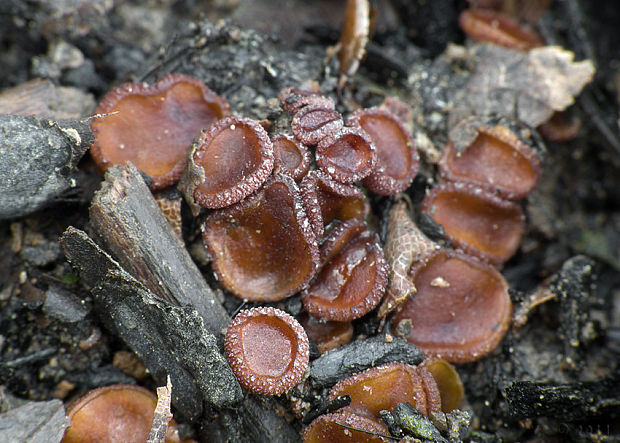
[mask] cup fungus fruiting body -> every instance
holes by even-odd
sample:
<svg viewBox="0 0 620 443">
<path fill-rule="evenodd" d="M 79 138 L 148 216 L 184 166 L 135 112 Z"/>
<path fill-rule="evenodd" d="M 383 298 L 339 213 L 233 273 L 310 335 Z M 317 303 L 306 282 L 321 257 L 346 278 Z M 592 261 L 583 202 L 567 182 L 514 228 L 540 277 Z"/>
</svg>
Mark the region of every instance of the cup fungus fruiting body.
<svg viewBox="0 0 620 443">
<path fill-rule="evenodd" d="M 457 181 L 470 183 L 487 188 L 498 193 L 503 198 L 512 200 L 524 198 L 536 187 L 540 176 L 541 168 L 539 157 L 535 151 L 522 141 L 511 131 L 503 125 L 498 125 L 491 128 L 480 128 L 474 140 L 461 152 L 456 149 L 454 143 L 449 142 L 443 151 L 439 166 L 442 176 L 450 181 Z"/>
<path fill-rule="evenodd" d="M 364 131 L 358 128 L 353 128 L 345 127 L 338 131 L 323 138 L 318 144 L 316 148 L 316 162 L 318 167 L 336 180 L 342 183 L 352 183 L 360 180 L 369 175 L 375 167 L 376 161 L 376 151 L 371 139 Z"/>
<path fill-rule="evenodd" d="M 324 227 L 335 220 L 344 221 L 352 219 L 365 219 L 370 209 L 367 199 L 361 189 L 353 185 L 341 183 L 333 179 L 327 174 L 319 170 L 313 170 L 302 181 L 300 185 L 302 195 L 307 214 L 317 239 L 323 239 Z"/>
<path fill-rule="evenodd" d="M 368 443 L 385 443 L 386 439 L 381 436 L 390 436 L 388 429 L 382 422 L 367 417 L 358 415 L 346 410 L 340 410 L 334 413 L 322 415 L 315 419 L 305 430 L 303 440 L 304 443 L 340 443 L 345 442 Z"/>
<path fill-rule="evenodd" d="M 377 152 L 377 166 L 373 172 L 363 180 L 363 184 L 375 194 L 384 195 L 394 195 L 405 190 L 412 182 L 418 171 L 418 156 L 416 147 L 411 135 L 398 118 L 386 110 L 375 108 L 358 110 L 349 117 L 348 122 L 349 126 L 361 128 L 368 134 Z"/>
<path fill-rule="evenodd" d="M 209 208 L 221 208 L 229 206 L 240 201 L 257 190 L 271 174 L 274 164 L 273 145 L 267 133 L 257 121 L 235 117 L 229 117 L 219 121 L 200 134 L 193 143 L 188 156 L 188 163 L 182 179 L 181 187 L 190 203 Z"/>
<path fill-rule="evenodd" d="M 125 163 L 130 160 L 139 170 L 152 177 L 151 190 L 160 190 L 178 182 L 186 161 L 186 152 L 193 139 L 204 129 L 231 113 L 230 107 L 227 101 L 213 92 L 199 80 L 180 74 L 168 74 L 152 86 L 141 83 L 130 83 L 119 86 L 108 93 L 101 101 L 96 110 L 97 118 L 92 119 L 91 128 L 95 139 L 90 153 L 100 169 L 104 171 L 112 165 Z"/>
<path fill-rule="evenodd" d="M 424 375 L 414 366 L 399 362 L 393 362 L 361 372 L 339 382 L 330 390 L 329 400 L 344 395 L 351 396 L 351 404 L 345 410 L 380 421 L 380 410 L 392 410 L 399 403 L 408 402 L 425 415 L 435 412 L 440 411 L 440 398 L 438 389 L 431 375 L 424 370 Z"/>
<path fill-rule="evenodd" d="M 508 48 L 517 50 L 526 51 L 543 45 L 544 43 L 540 35 L 534 30 L 525 25 L 523 25 L 511 17 L 496 11 L 485 9 L 469 9 L 462 12 L 459 18 L 459 25 L 466 35 L 475 41 L 482 42 L 491 43 Z"/>
<path fill-rule="evenodd" d="M 72 424 L 66 431 L 62 443 L 75 443 L 88 441 L 107 442 L 131 442 L 146 441 L 152 426 L 157 399 L 153 393 L 141 387 L 133 385 L 112 385 L 91 391 L 74 403 L 70 405 L 67 411 L 67 416 Z M 176 423 L 172 420 L 168 428 L 165 439 L 165 443 L 177 443 L 181 440 L 178 435 Z"/>
<path fill-rule="evenodd" d="M 447 238 L 451 240 L 453 244 L 471 254 L 495 264 L 501 264 L 507 261 L 518 250 L 525 227 L 525 219 L 521 208 L 515 203 L 502 199 L 494 193 L 475 185 L 461 182 L 440 184 L 429 191 L 425 197 L 421 209 L 430 216 L 433 220 L 444 228 Z"/>
<path fill-rule="evenodd" d="M 412 268 L 412 278 L 417 291 L 415 295 L 407 300 L 393 319 L 394 326 L 409 331 L 406 338 L 426 355 L 444 359 L 450 362 L 460 363 L 473 361 L 482 357 L 496 348 L 509 328 L 512 310 L 507 283 L 503 276 L 492 266 L 467 255 L 452 250 L 442 249 L 423 262 L 418 264 Z M 409 328 L 403 328 L 401 322 L 408 323 Z"/>
<path fill-rule="evenodd" d="M 274 153 L 274 162 L 276 170 L 285 172 L 290 174 L 295 181 L 299 182 L 308 173 L 312 158 L 311 154 L 307 147 L 292 137 L 282 134 L 280 134 L 272 138 Z"/>
<path fill-rule="evenodd" d="M 302 301 L 307 312 L 315 317 L 335 321 L 350 321 L 361 317 L 376 307 L 383 296 L 387 282 L 387 264 L 383 255 L 377 236 L 367 229 L 363 221 L 352 219 L 337 226 L 330 234 L 321 247 L 321 267 L 311 284 L 302 294 Z"/>
<path fill-rule="evenodd" d="M 221 284 L 232 293 L 241 298 L 256 301 L 277 301 L 287 297 L 305 287 L 315 273 L 319 260 L 317 241 L 307 218 L 297 186 L 291 177 L 285 174 L 274 174 L 259 191 L 233 206 L 211 213 L 207 218 L 203 226 L 203 236 L 204 242 L 213 259 L 212 266 Z"/>
<path fill-rule="evenodd" d="M 307 369 L 309 358 L 309 343 L 304 329 L 293 317 L 282 311 L 269 307 L 261 307 L 240 312 L 233 320 L 226 331 L 225 348 L 227 360 L 240 384 L 245 388 L 253 392 L 265 395 L 277 395 L 286 392 L 299 382 Z"/>
</svg>

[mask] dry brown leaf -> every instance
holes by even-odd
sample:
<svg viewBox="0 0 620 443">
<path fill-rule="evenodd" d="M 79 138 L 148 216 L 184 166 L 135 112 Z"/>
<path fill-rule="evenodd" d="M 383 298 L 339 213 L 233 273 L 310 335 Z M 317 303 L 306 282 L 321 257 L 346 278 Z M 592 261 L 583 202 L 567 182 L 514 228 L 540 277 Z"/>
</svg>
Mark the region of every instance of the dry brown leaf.
<svg viewBox="0 0 620 443">
<path fill-rule="evenodd" d="M 427 257 L 439 247 L 422 233 L 410 217 L 405 199 L 400 199 L 390 209 L 386 243 L 384 249 L 385 257 L 389 267 L 389 279 L 385 297 L 379 309 L 378 317 L 383 318 L 408 298 L 410 294 L 415 294 L 416 289 L 412 281 L 409 277 L 409 271 L 412 264 Z"/>
<path fill-rule="evenodd" d="M 595 69 L 590 60 L 574 62 L 574 53 L 557 46 L 546 46 L 526 52 L 516 51 L 492 45 L 483 45 L 478 47 L 476 57 L 479 61 L 468 83 L 461 96 L 455 99 L 455 106 L 450 115 L 450 127 L 454 127 L 464 118 L 472 115 L 481 115 L 498 114 L 515 118 L 533 127 L 537 126 L 549 119 L 554 111 L 561 111 L 574 103 L 574 99 L 593 78 Z"/>
</svg>

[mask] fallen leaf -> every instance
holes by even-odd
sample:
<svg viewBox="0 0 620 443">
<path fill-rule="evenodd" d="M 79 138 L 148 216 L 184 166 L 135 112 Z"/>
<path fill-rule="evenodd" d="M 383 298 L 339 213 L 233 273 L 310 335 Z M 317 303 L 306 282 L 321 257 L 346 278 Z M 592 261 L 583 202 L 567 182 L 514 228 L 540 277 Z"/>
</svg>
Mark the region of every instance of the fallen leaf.
<svg viewBox="0 0 620 443">
<path fill-rule="evenodd" d="M 589 60 L 574 62 L 574 53 L 557 46 L 548 46 L 537 48 L 527 52 L 516 51 L 493 45 L 481 45 L 476 48 L 475 56 L 479 61 L 472 75 L 462 93 L 455 101 L 455 106 L 450 114 L 449 121 L 451 129 L 463 119 L 472 115 L 483 115 L 498 114 L 515 118 L 533 127 L 540 125 L 549 119 L 554 112 L 563 110 L 572 104 L 585 85 L 592 81 L 595 71 L 593 63 Z"/>
</svg>

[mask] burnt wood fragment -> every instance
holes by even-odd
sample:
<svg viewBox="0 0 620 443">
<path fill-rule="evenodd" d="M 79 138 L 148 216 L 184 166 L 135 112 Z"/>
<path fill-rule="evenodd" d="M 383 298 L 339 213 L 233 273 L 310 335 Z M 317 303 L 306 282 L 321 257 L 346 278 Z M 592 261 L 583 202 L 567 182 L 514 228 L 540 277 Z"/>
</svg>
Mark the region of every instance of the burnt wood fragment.
<svg viewBox="0 0 620 443">
<path fill-rule="evenodd" d="M 526 381 L 518 381 L 509 385 L 505 391 L 511 413 L 518 419 L 546 416 L 564 421 L 577 421 L 607 417 L 617 417 L 620 412 L 620 373 L 617 372 L 601 380 L 576 383 L 562 384 L 545 383 Z"/>
<path fill-rule="evenodd" d="M 401 338 L 393 337 L 392 341 L 386 341 L 385 335 L 380 335 L 367 339 L 353 342 L 327 352 L 311 363 L 309 373 L 310 380 L 314 387 L 319 388 L 331 387 L 340 380 L 372 367 L 396 361 L 400 361 L 413 365 L 421 363 L 426 357 L 413 345 Z"/>
<path fill-rule="evenodd" d="M 126 272 L 106 253 L 97 246 L 83 231 L 69 227 L 61 238 L 61 243 L 70 262 L 79 270 L 81 278 L 91 287 L 96 311 L 106 324 L 118 334 L 140 358 L 158 383 L 164 383 L 169 373 L 173 386 L 172 396 L 174 405 L 189 419 L 196 419 L 201 416 L 203 400 L 211 406 L 220 408 L 234 405 L 241 400 L 241 390 L 219 349 L 216 338 L 203 326 L 203 322 L 197 311 L 189 306 L 182 307 L 174 306 L 156 296 Z"/>
<path fill-rule="evenodd" d="M 13 115 L 0 115 L 0 220 L 23 216 L 62 200 L 62 195 L 78 185 L 74 176 L 77 164 L 92 142 L 92 135 L 86 121 L 58 121 Z"/>
<path fill-rule="evenodd" d="M 91 228 L 98 243 L 117 260 L 122 267 L 156 295 L 174 305 L 191 305 L 199 312 L 205 323 L 207 330 L 217 338 L 218 342 L 222 342 L 222 331 L 227 327 L 229 317 L 214 292 L 207 284 L 183 244 L 163 215 L 160 209 L 137 169 L 131 164 L 125 166 L 116 166 L 109 169 L 101 188 L 94 196 L 90 210 Z"/>
</svg>

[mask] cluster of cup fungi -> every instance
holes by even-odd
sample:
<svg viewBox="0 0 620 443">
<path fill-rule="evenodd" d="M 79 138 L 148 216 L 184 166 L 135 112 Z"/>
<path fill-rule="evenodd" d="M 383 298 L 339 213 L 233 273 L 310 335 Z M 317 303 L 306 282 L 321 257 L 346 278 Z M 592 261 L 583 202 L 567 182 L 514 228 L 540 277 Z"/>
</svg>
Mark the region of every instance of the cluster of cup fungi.
<svg viewBox="0 0 620 443">
<path fill-rule="evenodd" d="M 429 357 L 418 367 L 396 362 L 367 370 L 337 383 L 328 393 L 331 400 L 348 395 L 351 403 L 337 411 L 319 416 L 305 429 L 304 442 L 350 440 L 371 441 L 389 433 L 380 413 L 407 402 L 423 415 L 460 408 L 464 397 L 463 386 L 452 364 L 474 361 L 494 350 L 509 328 L 512 310 L 507 282 L 498 270 L 517 250 L 524 231 L 524 216 L 518 202 L 536 186 L 541 168 L 539 156 L 526 140 L 502 122 L 478 126 L 474 140 L 463 147 L 449 141 L 438 164 L 439 183 L 426 194 L 420 209 L 442 226 L 453 249 L 431 241 L 413 224 L 406 201 L 398 196 L 391 209 L 387 240 L 384 246 L 366 221 L 371 207 L 363 190 L 384 196 L 394 196 L 408 189 L 418 171 L 418 151 L 411 135 L 391 99 L 386 106 L 355 111 L 345 119 L 332 99 L 315 91 L 290 87 L 279 93 L 281 107 L 290 117 L 290 133 L 268 133 L 272 125 L 232 115 L 229 104 L 198 80 L 179 74 L 169 74 L 151 86 L 135 82 L 117 87 L 102 99 L 91 127 L 96 139 L 90 153 L 101 170 L 130 161 L 150 178 L 149 187 L 155 194 L 177 183 L 194 215 L 206 213 L 202 229 L 204 243 L 219 283 L 229 292 L 246 301 L 273 303 L 299 293 L 305 310 L 297 319 L 274 307 L 259 307 L 241 311 L 231 322 L 224 341 L 227 360 L 242 387 L 265 396 L 284 394 L 302 381 L 309 362 L 309 336 L 322 353 L 348 342 L 353 336 L 352 322 L 377 309 L 379 318 L 390 319 L 396 333 L 405 337 Z M 525 50 L 539 44 L 517 25 L 493 11 L 465 11 L 460 23 L 471 37 L 489 41 L 488 33 L 508 32 L 495 38 L 498 44 L 515 39 Z M 156 401 L 140 388 L 117 386 L 91 392 L 70 411 L 74 421 L 64 441 L 76 432 L 86 405 L 95 409 L 108 397 L 136 397 L 152 411 Z M 170 218 L 172 224 L 181 220 L 178 206 Z M 174 435 L 165 441 L 179 441 Z"/>
</svg>

